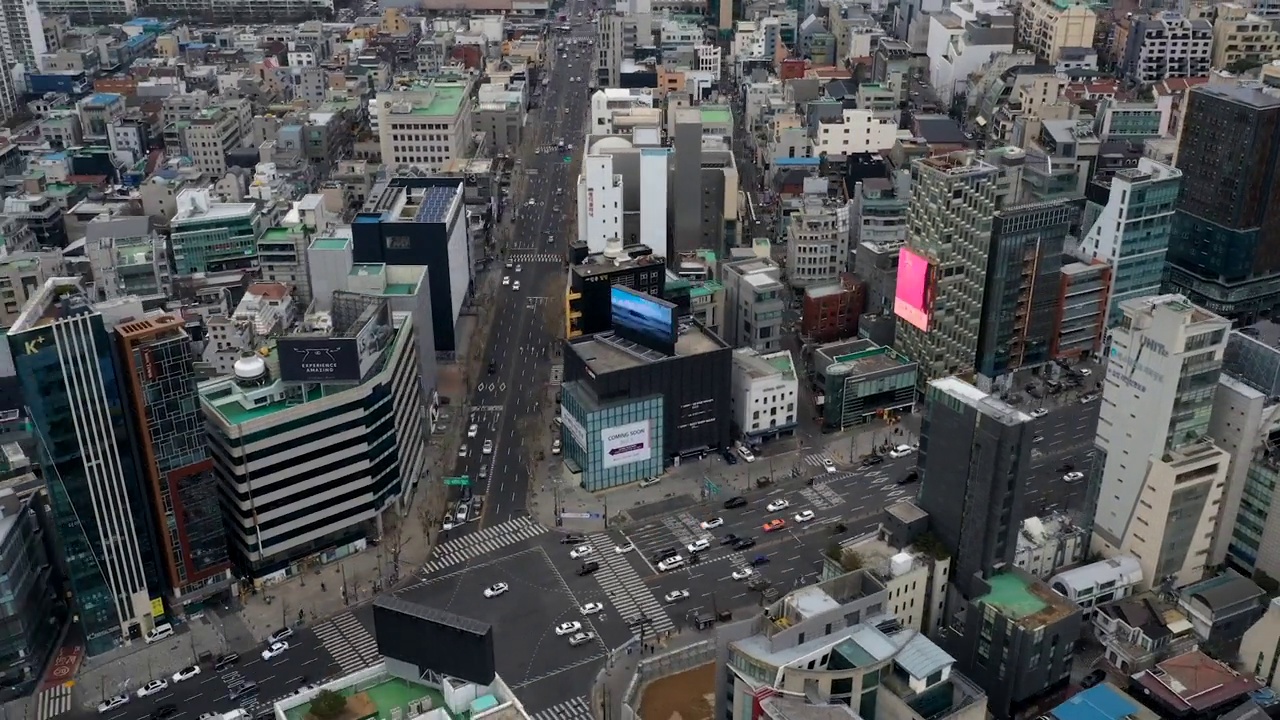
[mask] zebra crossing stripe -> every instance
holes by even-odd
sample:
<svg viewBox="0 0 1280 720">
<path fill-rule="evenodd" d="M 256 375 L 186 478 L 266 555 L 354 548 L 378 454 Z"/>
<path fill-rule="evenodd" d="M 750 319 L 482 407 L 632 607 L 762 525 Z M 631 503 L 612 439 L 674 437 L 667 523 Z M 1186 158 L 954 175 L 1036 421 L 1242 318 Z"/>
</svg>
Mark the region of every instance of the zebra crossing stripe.
<svg viewBox="0 0 1280 720">
<path fill-rule="evenodd" d="M 593 575 L 609 597 L 616 610 L 630 623 L 645 615 L 652 623 L 651 630 L 661 632 L 674 629 L 675 625 L 628 561 L 616 553 L 601 553 L 604 572 L 598 572 Z M 607 548 L 613 543 L 606 534 L 597 533 L 587 536 L 593 546 Z"/>
<path fill-rule="evenodd" d="M 532 720 L 592 720 L 593 715 L 589 704 L 584 696 L 579 696 L 556 704 L 530 716 Z"/>
<path fill-rule="evenodd" d="M 47 720 L 69 712 L 72 708 L 71 695 L 71 688 L 64 685 L 59 685 L 41 691 L 38 696 L 37 705 L 37 720 Z"/>
<path fill-rule="evenodd" d="M 485 554 L 495 552 L 518 542 L 536 537 L 547 532 L 545 527 L 527 517 L 520 517 L 443 543 L 436 549 L 436 558 L 425 564 L 423 570 L 427 575 L 444 570 Z"/>
<path fill-rule="evenodd" d="M 321 643 L 334 659 L 343 673 L 349 674 L 364 668 L 362 657 L 346 640 L 333 622 L 326 622 L 314 627 L 314 630 Z"/>
<path fill-rule="evenodd" d="M 564 260 L 563 256 L 551 253 L 524 253 L 509 255 L 506 261 L 516 263 L 550 263 L 561 264 Z M 518 278 L 513 275 L 513 280 Z"/>
</svg>

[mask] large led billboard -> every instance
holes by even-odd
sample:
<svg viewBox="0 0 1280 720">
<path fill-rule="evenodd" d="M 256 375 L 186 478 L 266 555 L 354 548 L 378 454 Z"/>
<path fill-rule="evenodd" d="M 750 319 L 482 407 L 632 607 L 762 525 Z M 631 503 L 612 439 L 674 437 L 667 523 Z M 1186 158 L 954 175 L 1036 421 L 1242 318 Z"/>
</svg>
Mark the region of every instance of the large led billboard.
<svg viewBox="0 0 1280 720">
<path fill-rule="evenodd" d="M 932 302 L 933 285 L 932 268 L 926 259 L 902 247 L 900 251 L 894 307 L 894 314 L 922 331 L 929 331 L 929 312 Z"/>
<path fill-rule="evenodd" d="M 620 286 L 612 286 L 611 291 L 611 314 L 613 330 L 618 336 L 667 355 L 673 354 L 678 332 L 676 306 L 672 303 Z"/>
</svg>

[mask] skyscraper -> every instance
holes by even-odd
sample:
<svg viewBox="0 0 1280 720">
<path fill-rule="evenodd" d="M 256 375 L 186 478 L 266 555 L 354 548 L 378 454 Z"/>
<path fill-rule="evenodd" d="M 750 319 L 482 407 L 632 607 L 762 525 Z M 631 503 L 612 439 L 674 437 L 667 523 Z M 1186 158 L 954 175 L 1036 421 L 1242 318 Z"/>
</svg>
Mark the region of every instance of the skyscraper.
<svg viewBox="0 0 1280 720">
<path fill-rule="evenodd" d="M 1139 558 L 1146 584 L 1157 585 L 1172 577 L 1178 586 L 1200 579 L 1207 564 L 1230 457 L 1207 435 L 1230 322 L 1196 306 L 1179 294 L 1132 299 L 1121 303 L 1122 321 L 1113 331 L 1096 440 L 1097 447 L 1091 483 L 1099 483 L 1092 548 L 1106 556 L 1124 552 Z"/>
<path fill-rule="evenodd" d="M 159 568 L 155 559 L 151 514 L 138 466 L 137 448 L 131 441 L 125 391 L 118 376 L 109 329 L 122 319 L 143 316 L 141 304 L 133 299 L 92 306 L 76 278 L 50 278 L 30 299 L 7 335 L 23 395 L 42 451 L 43 474 L 48 487 L 59 548 L 65 564 L 72 602 L 85 636 L 87 654 L 100 654 L 149 630 L 162 612 Z"/>
<path fill-rule="evenodd" d="M 1000 170 L 980 160 L 971 152 L 959 152 L 916 160 L 912 166 L 912 191 L 907 245 L 899 262 L 894 311 L 898 317 L 896 349 L 918 363 L 920 383 L 973 371 L 976 360 L 993 218 L 1000 198 Z"/>
<path fill-rule="evenodd" d="M 1248 322 L 1280 303 L 1280 95 L 1227 83 L 1213 83 L 1192 89 L 1185 103 L 1176 165 L 1184 174 L 1169 250 L 1165 290 L 1180 293 L 1209 311 Z"/>
</svg>

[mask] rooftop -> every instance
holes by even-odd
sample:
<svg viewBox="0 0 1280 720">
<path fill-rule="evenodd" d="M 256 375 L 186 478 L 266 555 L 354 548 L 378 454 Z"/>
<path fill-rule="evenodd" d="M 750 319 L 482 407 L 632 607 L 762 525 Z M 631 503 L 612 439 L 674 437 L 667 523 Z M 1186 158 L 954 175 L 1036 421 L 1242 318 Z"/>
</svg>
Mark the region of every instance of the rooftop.
<svg viewBox="0 0 1280 720">
<path fill-rule="evenodd" d="M 957 399 L 981 413 L 1009 425 L 1031 422 L 1031 418 L 1028 414 L 1009 405 L 1003 401 L 956 377 L 949 377 L 930 382 L 930 391 L 936 391 Z"/>
<path fill-rule="evenodd" d="M 707 105 L 705 104 L 700 107 L 700 115 L 703 123 L 720 124 L 727 124 L 732 123 L 732 111 L 728 106 L 718 105 Z"/>
<path fill-rule="evenodd" d="M 1165 705 L 1179 715 L 1205 713 L 1245 694 L 1259 689 L 1261 685 L 1256 679 L 1243 676 L 1198 650 L 1194 650 L 1158 663 L 1154 668 L 1135 674 L 1131 679 L 1153 698 Z"/>
<path fill-rule="evenodd" d="M 619 371 L 680 357 L 696 355 L 728 348 L 722 341 L 698 325 L 694 324 L 681 329 L 676 341 L 674 356 L 668 356 L 624 339 L 611 332 L 599 333 L 572 343 L 570 347 L 596 375 Z"/>
<path fill-rule="evenodd" d="M 850 374 L 854 376 L 895 369 L 908 365 L 909 361 L 888 347 L 875 346 L 844 354 L 839 354 L 831 357 L 832 363 L 851 366 Z"/>
<path fill-rule="evenodd" d="M 1032 577 L 1018 572 L 1009 571 L 994 576 L 986 580 L 991 590 L 977 601 L 994 607 L 1004 616 L 1028 629 L 1036 629 L 1055 622 L 1079 610 L 1077 606 L 1051 590 L 1048 586 Z"/>
<path fill-rule="evenodd" d="M 413 109 L 414 114 L 429 116 L 444 116 L 453 117 L 458 113 L 467 95 L 466 88 L 463 84 L 449 83 L 432 84 L 433 95 L 429 102 L 423 105 L 416 105 Z"/>
<path fill-rule="evenodd" d="M 1158 716 L 1128 695 L 1109 683 L 1104 683 L 1085 690 L 1073 696 L 1052 710 L 1048 715 L 1055 720 L 1156 720 Z"/>
</svg>

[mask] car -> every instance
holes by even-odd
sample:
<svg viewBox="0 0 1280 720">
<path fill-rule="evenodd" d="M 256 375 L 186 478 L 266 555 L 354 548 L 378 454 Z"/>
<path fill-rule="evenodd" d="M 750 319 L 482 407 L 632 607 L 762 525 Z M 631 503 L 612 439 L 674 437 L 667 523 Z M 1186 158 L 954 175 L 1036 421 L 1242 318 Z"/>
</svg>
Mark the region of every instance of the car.
<svg viewBox="0 0 1280 720">
<path fill-rule="evenodd" d="M 880 464 L 884 462 L 883 456 L 876 454 L 865 457 L 861 462 L 862 467 L 869 467 Z"/>
<path fill-rule="evenodd" d="M 468 427 L 467 434 L 467 438 L 473 438 L 477 437 L 478 433 L 478 424 L 472 424 Z"/>
<path fill-rule="evenodd" d="M 738 581 L 745 580 L 751 577 L 756 572 L 751 568 L 742 567 L 734 571 L 731 576 L 733 580 Z"/>
<path fill-rule="evenodd" d="M 503 276 L 501 285 L 502 284 L 503 286 L 507 286 L 511 284 L 511 278 L 508 276 Z"/>
<path fill-rule="evenodd" d="M 492 454 L 493 450 L 493 444 L 492 440 L 486 439 L 482 446 L 482 455 L 488 455 Z"/>
<path fill-rule="evenodd" d="M 743 537 L 734 542 L 732 547 L 734 551 L 739 551 L 751 548 L 755 546 L 756 542 L 753 538 L 747 537 Z"/>
<path fill-rule="evenodd" d="M 908 445 L 899 445 L 889 452 L 889 457 L 895 459 L 906 457 L 913 452 L 913 448 Z"/>
<path fill-rule="evenodd" d="M 675 603 L 690 597 L 690 592 L 687 590 L 677 590 L 667 593 L 664 597 L 664 602 L 669 603 Z"/>
<path fill-rule="evenodd" d="M 729 533 L 722 537 L 719 543 L 721 545 L 731 545 L 739 539 L 737 535 L 733 533 Z"/>
<path fill-rule="evenodd" d="M 1090 393 L 1081 396 L 1078 401 L 1082 404 L 1087 404 L 1097 400 L 1097 395 Z"/>
<path fill-rule="evenodd" d="M 1074 464 L 1069 462 L 1064 462 L 1055 469 L 1059 472 L 1064 473 L 1074 470 L 1075 468 Z"/>
<path fill-rule="evenodd" d="M 653 476 L 639 481 L 638 486 L 642 488 L 651 486 L 657 484 L 661 482 L 661 478 L 657 476 Z"/>
<path fill-rule="evenodd" d="M 512 287 L 513 291 L 519 291 L 520 289 L 520 282 L 517 280 L 512 283 Z"/>
<path fill-rule="evenodd" d="M 727 500 L 723 504 L 724 509 L 734 509 L 744 507 L 749 503 L 745 498 L 738 495 Z"/>
<path fill-rule="evenodd" d="M 599 613 L 604 609 L 604 604 L 597 602 L 592 602 L 584 605 L 580 608 L 580 612 L 584 615 L 591 615 Z"/>
<path fill-rule="evenodd" d="M 561 624 L 556 627 L 555 630 L 556 635 L 561 636 L 570 635 L 578 632 L 582 630 L 582 626 L 581 622 L 575 621 L 569 621 Z"/>
<path fill-rule="evenodd" d="M 173 704 L 164 704 L 156 708 L 149 716 L 151 720 L 166 720 L 177 715 L 179 711 L 177 705 Z"/>
<path fill-rule="evenodd" d="M 692 554 L 704 551 L 710 548 L 710 539 L 703 537 L 705 538 L 700 538 L 691 543 L 687 546 L 687 550 Z"/>
<path fill-rule="evenodd" d="M 795 522 L 800 523 L 808 522 L 813 520 L 816 514 L 811 510 L 805 510 L 796 514 L 794 517 Z"/>
<path fill-rule="evenodd" d="M 168 688 L 170 683 L 165 679 L 162 678 L 150 681 L 136 691 L 137 698 L 141 698 L 153 695 L 162 691 Z"/>
<path fill-rule="evenodd" d="M 829 458 L 822 458 L 823 466 L 828 473 L 834 473 L 838 471 L 833 460 Z"/>
<path fill-rule="evenodd" d="M 582 576 L 590 575 L 599 569 L 599 563 L 595 561 L 588 561 L 581 566 L 577 571 L 577 575 Z"/>
<path fill-rule="evenodd" d="M 551 448 L 552 455 L 560 455 L 562 450 L 562 444 L 560 439 L 554 439 Z"/>
<path fill-rule="evenodd" d="M 722 451 L 722 455 L 726 463 L 730 465 L 736 465 L 738 461 L 738 456 L 734 454 L 731 450 L 727 449 Z"/>
<path fill-rule="evenodd" d="M 712 517 L 700 523 L 701 529 L 708 530 L 720 527 L 725 523 L 721 517 Z"/>
<path fill-rule="evenodd" d="M 594 553 L 594 547 L 588 544 L 583 544 L 573 549 L 570 554 L 570 559 L 579 559 L 584 558 Z"/>
<path fill-rule="evenodd" d="M 469 454 L 468 446 L 464 444 L 459 447 L 458 453 L 458 457 L 466 458 Z"/>
<path fill-rule="evenodd" d="M 270 660 L 281 655 L 289 649 L 289 644 L 283 641 L 271 643 L 269 647 L 263 650 L 261 654 L 263 660 Z"/>
<path fill-rule="evenodd" d="M 509 584 L 500 582 L 487 587 L 483 592 L 485 598 L 495 598 L 501 596 L 509 591 Z"/>
<path fill-rule="evenodd" d="M 907 474 L 897 481 L 897 485 L 903 485 L 915 482 L 919 479 L 919 471 L 914 469 L 907 472 Z"/>
<path fill-rule="evenodd" d="M 685 559 L 678 554 L 661 560 L 656 567 L 661 572 L 667 572 L 678 568 L 684 565 Z"/>
<path fill-rule="evenodd" d="M 215 660 L 214 669 L 219 672 L 229 667 L 238 663 L 240 659 L 237 653 L 231 652 L 220 656 Z"/>
<path fill-rule="evenodd" d="M 769 503 L 766 508 L 768 512 L 778 512 L 787 509 L 789 506 L 789 502 L 783 498 Z"/>
<path fill-rule="evenodd" d="M 216 720 L 222 717 L 222 713 L 206 712 L 200 715 L 198 720 Z"/>
<path fill-rule="evenodd" d="M 574 533 L 568 533 L 560 538 L 559 543 L 563 545 L 575 545 L 582 544 L 587 539 L 585 535 Z"/>
<path fill-rule="evenodd" d="M 1030 417 L 1038 419 L 1047 416 L 1050 412 L 1044 408 L 1037 408 L 1029 413 Z"/>
<path fill-rule="evenodd" d="M 172 676 L 172 682 L 177 683 L 195 677 L 201 674 L 201 669 L 199 665 L 192 665 L 183 668 L 175 672 Z"/>
<path fill-rule="evenodd" d="M 245 682 L 240 684 L 229 687 L 228 692 L 228 696 L 230 700 L 235 701 L 242 698 L 256 696 L 259 691 L 259 686 L 254 682 Z"/>
<path fill-rule="evenodd" d="M 1081 679 L 1080 686 L 1083 689 L 1089 689 L 1103 682 L 1106 678 L 1106 672 L 1101 669 L 1096 669 Z"/>
<path fill-rule="evenodd" d="M 105 713 L 123 706 L 128 703 L 130 699 L 128 695 L 124 694 L 109 697 L 97 706 L 98 713 Z"/>
<path fill-rule="evenodd" d="M 522 270 L 522 265 L 520 264 L 516 264 L 514 270 L 516 273 L 520 273 Z"/>
<path fill-rule="evenodd" d="M 1075 482 L 1083 479 L 1085 475 L 1081 472 L 1077 471 L 1073 471 L 1067 473 L 1063 475 L 1062 480 L 1065 482 Z"/>
<path fill-rule="evenodd" d="M 763 532 L 773 532 L 785 528 L 785 520 L 781 518 L 776 518 L 769 521 L 762 526 Z"/>
<path fill-rule="evenodd" d="M 569 644 L 573 647 L 577 647 L 586 644 L 595 638 L 595 634 L 591 632 L 579 632 L 570 637 Z"/>
<path fill-rule="evenodd" d="M 615 546 L 614 550 L 615 554 L 624 554 L 635 550 L 635 545 L 629 542 Z"/>
<path fill-rule="evenodd" d="M 293 636 L 294 632 L 290 627 L 283 627 L 273 632 L 268 636 L 267 641 L 269 643 L 279 642 L 288 639 Z"/>
<path fill-rule="evenodd" d="M 753 453 L 745 446 L 738 446 L 737 450 L 738 454 L 747 462 L 752 464 L 756 459 Z"/>
<path fill-rule="evenodd" d="M 497 363 L 494 361 L 489 361 L 487 368 L 487 374 L 491 375 L 495 374 L 497 369 Z"/>
<path fill-rule="evenodd" d="M 1078 373 L 1080 376 L 1087 377 L 1091 375 L 1091 370 L 1088 368 L 1079 368 Z"/>
</svg>

